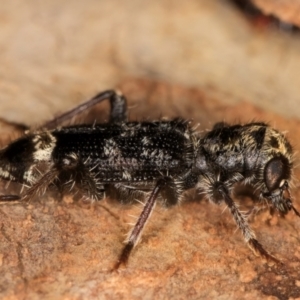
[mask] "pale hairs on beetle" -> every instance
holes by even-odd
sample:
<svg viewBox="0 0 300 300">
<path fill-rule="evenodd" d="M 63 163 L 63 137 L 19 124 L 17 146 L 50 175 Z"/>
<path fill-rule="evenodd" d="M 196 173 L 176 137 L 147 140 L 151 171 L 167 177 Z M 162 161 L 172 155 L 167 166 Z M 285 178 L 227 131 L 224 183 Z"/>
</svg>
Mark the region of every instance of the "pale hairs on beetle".
<svg viewBox="0 0 300 300">
<path fill-rule="evenodd" d="M 129 235 L 115 268 L 126 263 L 133 248 L 137 243 L 158 199 L 168 206 L 174 205 L 181 201 L 184 192 L 192 188 L 204 194 L 212 202 L 218 204 L 225 202 L 244 238 L 249 247 L 257 254 L 271 260 L 277 261 L 275 257 L 268 253 L 257 240 L 247 221 L 247 215 L 241 212 L 231 196 L 236 183 L 243 182 L 251 185 L 259 192 L 260 200 L 284 215 L 291 210 L 300 215 L 292 204 L 289 188 L 293 167 L 292 158 L 293 153 L 291 145 L 283 134 L 264 123 L 255 123 L 231 125 L 224 123 L 217 123 L 212 130 L 201 136 L 192 129 L 190 122 L 180 119 L 145 122 L 127 122 L 127 100 L 120 92 L 109 90 L 100 93 L 88 101 L 48 122 L 35 131 L 27 133 L 22 137 L 14 141 L 0 151 L 0 179 L 13 181 L 30 186 L 19 195 L 0 195 L 0 201 L 27 201 L 39 194 L 43 194 L 49 186 L 56 186 L 61 189 L 75 189 L 80 191 L 82 196 L 95 200 L 101 200 L 105 194 L 112 195 L 122 202 L 132 202 L 138 198 L 146 198 L 142 211 Z M 110 100 L 111 109 L 109 122 L 104 124 L 61 126 L 61 124 L 106 99 Z"/>
</svg>

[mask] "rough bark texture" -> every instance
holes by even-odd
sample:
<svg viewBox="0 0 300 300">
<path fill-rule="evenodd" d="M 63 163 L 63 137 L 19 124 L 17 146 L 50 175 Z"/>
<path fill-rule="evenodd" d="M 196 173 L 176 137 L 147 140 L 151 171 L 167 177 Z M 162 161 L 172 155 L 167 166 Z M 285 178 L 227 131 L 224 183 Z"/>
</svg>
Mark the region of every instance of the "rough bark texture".
<svg viewBox="0 0 300 300">
<path fill-rule="evenodd" d="M 299 219 L 291 213 L 284 219 L 272 216 L 266 211 L 252 218 L 251 224 L 259 239 L 268 250 L 282 260 L 283 265 L 271 265 L 254 255 L 245 244 L 228 211 L 223 212 L 224 206 L 218 207 L 190 193 L 186 197 L 186 202 L 176 207 L 168 209 L 158 206 L 143 234 L 142 240 L 132 253 L 127 267 L 114 272 L 110 272 L 123 246 L 122 242 L 130 227 L 127 223 L 135 220 L 128 215 L 138 215 L 142 207 L 124 207 L 110 200 L 94 203 L 84 203 L 76 201 L 69 197 L 59 200 L 57 193 L 49 194 L 34 200 L 28 205 L 19 204 L 11 205 L 3 204 L 0 208 L 1 221 L 0 242 L 1 263 L 0 276 L 0 298 L 11 299 L 51 299 L 55 298 L 68 299 L 167 299 L 203 299 L 254 299 L 269 295 L 273 299 L 300 298 L 300 252 Z M 156 119 L 163 115 L 171 117 L 180 115 L 185 118 L 193 119 L 195 124 L 200 123 L 198 131 L 210 129 L 215 122 L 223 120 L 233 123 L 238 121 L 243 123 L 253 119 L 267 121 L 281 130 L 287 130 L 290 141 L 295 144 L 300 134 L 300 122 L 296 120 L 287 120 L 269 112 L 263 111 L 249 104 L 225 105 L 216 99 L 207 96 L 203 90 L 189 89 L 153 81 L 128 79 L 119 86 L 129 99 L 131 119 Z M 250 196 L 241 195 L 237 198 L 249 208 L 252 204 Z M 104 116 L 103 108 L 99 107 L 92 115 Z M 299 196 L 299 190 L 295 187 L 292 192 L 296 200 Z M 300 202 L 295 200 L 295 206 L 300 208 Z M 299 173 L 296 169 L 295 177 L 299 179 Z"/>
<path fill-rule="evenodd" d="M 275 0 L 277 1 L 271 0 L 252 0 L 254 4 L 258 7 L 266 14 L 275 16 L 281 20 L 287 23 L 293 24 L 297 26 L 300 26 L 300 1 L 298 0 Z"/>
</svg>

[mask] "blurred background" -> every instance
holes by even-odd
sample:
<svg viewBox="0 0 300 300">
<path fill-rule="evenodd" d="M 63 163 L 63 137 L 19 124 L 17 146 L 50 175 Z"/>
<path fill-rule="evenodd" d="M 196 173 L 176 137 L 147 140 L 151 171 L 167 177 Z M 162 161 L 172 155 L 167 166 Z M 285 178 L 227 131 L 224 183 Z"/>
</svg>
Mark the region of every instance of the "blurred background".
<svg viewBox="0 0 300 300">
<path fill-rule="evenodd" d="M 257 0 L 249 1 L 193 0 L 185 2 L 176 0 L 155 1 L 90 0 L 84 1 L 68 0 L 64 1 L 17 0 L 0 3 L 0 117 L 29 125 L 37 124 L 83 101 L 99 91 L 116 86 L 126 77 L 141 77 L 165 81 L 175 84 L 198 88 L 226 103 L 250 102 L 263 108 L 291 117 L 299 117 L 300 51 L 299 26 L 299 1 L 267 1 Z"/>
</svg>

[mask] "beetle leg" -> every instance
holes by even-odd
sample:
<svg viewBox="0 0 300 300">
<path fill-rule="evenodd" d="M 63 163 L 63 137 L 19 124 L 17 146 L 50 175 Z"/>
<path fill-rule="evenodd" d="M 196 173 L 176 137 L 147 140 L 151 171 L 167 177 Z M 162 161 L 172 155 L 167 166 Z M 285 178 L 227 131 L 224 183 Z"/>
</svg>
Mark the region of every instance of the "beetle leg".
<svg viewBox="0 0 300 300">
<path fill-rule="evenodd" d="M 92 98 L 85 102 L 72 109 L 53 119 L 40 126 L 39 129 L 53 129 L 60 125 L 66 121 L 71 119 L 81 113 L 87 110 L 101 102 L 109 98 L 111 108 L 110 117 L 110 123 L 117 123 L 122 122 L 127 120 L 127 106 L 126 99 L 121 92 L 113 90 L 108 90 L 103 92 L 99 93 Z"/>
<path fill-rule="evenodd" d="M 222 182 L 218 182 L 215 186 L 217 190 L 215 191 L 221 195 L 229 209 L 237 225 L 242 232 L 244 238 L 246 242 L 250 248 L 255 254 L 265 258 L 265 259 L 273 261 L 277 263 L 280 261 L 266 251 L 263 247 L 257 240 L 255 234 L 251 229 L 247 221 L 247 217 L 239 210 L 236 204 L 230 196 L 229 192 L 226 186 Z"/>
<path fill-rule="evenodd" d="M 143 209 L 140 215 L 127 240 L 127 242 L 121 253 L 119 260 L 113 269 L 118 269 L 123 263 L 125 266 L 129 258 L 131 252 L 138 242 L 141 236 L 143 230 L 154 209 L 159 194 L 166 195 L 166 197 L 172 197 L 171 200 L 166 199 L 167 202 L 174 202 L 173 198 L 175 193 L 170 193 L 170 181 L 174 180 L 171 178 L 166 176 L 159 179 L 156 184 L 145 204 Z"/>
</svg>

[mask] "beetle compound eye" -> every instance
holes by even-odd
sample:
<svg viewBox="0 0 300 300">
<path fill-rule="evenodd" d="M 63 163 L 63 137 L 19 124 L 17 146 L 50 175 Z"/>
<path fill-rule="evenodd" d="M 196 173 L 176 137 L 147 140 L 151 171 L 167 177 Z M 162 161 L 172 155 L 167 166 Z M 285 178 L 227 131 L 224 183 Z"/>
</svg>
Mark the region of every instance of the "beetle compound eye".
<svg viewBox="0 0 300 300">
<path fill-rule="evenodd" d="M 281 187 L 282 185 L 283 180 L 287 179 L 290 177 L 291 169 L 288 160 L 283 156 L 279 156 L 270 160 L 267 164 L 264 171 L 264 175 L 265 183 L 269 191 L 271 192 Z"/>
</svg>

